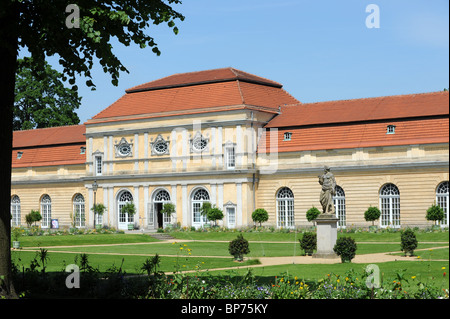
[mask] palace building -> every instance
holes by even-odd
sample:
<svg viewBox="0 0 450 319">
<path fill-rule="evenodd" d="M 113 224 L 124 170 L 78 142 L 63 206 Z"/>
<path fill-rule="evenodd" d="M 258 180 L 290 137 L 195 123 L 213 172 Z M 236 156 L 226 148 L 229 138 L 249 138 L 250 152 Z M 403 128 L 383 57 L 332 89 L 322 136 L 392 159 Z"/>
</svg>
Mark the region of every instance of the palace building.
<svg viewBox="0 0 450 319">
<path fill-rule="evenodd" d="M 433 222 L 425 220 L 426 210 L 435 203 L 446 211 L 442 227 L 448 227 L 449 195 L 449 91 L 312 103 L 302 103 L 283 89 L 279 83 L 232 68 L 219 69 L 173 75 L 130 88 L 120 99 L 81 125 L 18 131 L 13 134 L 11 208 L 13 226 L 24 225 L 26 216 L 32 210 L 39 210 L 43 218 L 40 223 L 42 228 L 51 228 L 55 219 L 60 227 L 92 227 L 96 224 L 126 230 L 130 224 L 135 228 L 150 230 L 175 225 L 198 228 L 210 223 L 200 212 L 203 202 L 209 202 L 223 210 L 224 217 L 220 224 L 231 229 L 253 225 L 251 214 L 256 208 L 265 208 L 269 214 L 269 220 L 263 224 L 281 228 L 291 228 L 312 225 L 306 218 L 306 211 L 314 206 L 319 208 L 320 185 L 317 180 L 325 165 L 330 167 L 337 184 L 334 202 L 340 227 L 360 227 L 372 225 L 364 220 L 364 213 L 370 205 L 378 207 L 382 213 L 377 223 L 381 227 L 431 226 Z M 106 208 L 104 214 L 94 216 L 92 209 L 94 203 L 102 203 Z M 172 203 L 176 208 L 172 214 L 161 214 L 164 203 Z M 129 201 L 135 205 L 136 214 L 132 215 L 122 209 Z"/>
</svg>

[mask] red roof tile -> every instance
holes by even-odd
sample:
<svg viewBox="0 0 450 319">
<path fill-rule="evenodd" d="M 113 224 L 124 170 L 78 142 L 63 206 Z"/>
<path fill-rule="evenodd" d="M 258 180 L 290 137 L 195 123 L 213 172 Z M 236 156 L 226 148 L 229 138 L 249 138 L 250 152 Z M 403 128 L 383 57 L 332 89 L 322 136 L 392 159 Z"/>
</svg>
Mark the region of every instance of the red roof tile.
<svg viewBox="0 0 450 319">
<path fill-rule="evenodd" d="M 127 117 L 146 114 L 174 113 L 183 114 L 183 112 L 190 113 L 194 110 L 213 111 L 219 107 L 232 107 L 239 106 L 243 108 L 249 105 L 277 110 L 280 105 L 301 103 L 283 90 L 280 84 L 237 70 L 229 68 L 175 75 L 138 86 L 131 89 L 121 98 L 89 120 L 86 124 L 122 117 Z"/>
<path fill-rule="evenodd" d="M 72 125 L 70 126 L 65 126 L 46 128 L 18 131 L 13 131 L 13 148 L 19 148 L 39 146 L 60 144 L 81 143 L 85 143 L 86 139 L 84 134 L 86 130 L 84 125 Z"/>
<path fill-rule="evenodd" d="M 59 165 L 82 164 L 86 162 L 86 155 L 81 153 L 79 148 L 86 146 L 85 129 L 85 125 L 74 125 L 70 126 L 66 126 L 47 128 L 19 131 L 13 131 L 12 168 L 27 167 L 44 166 Z M 18 158 L 18 152 L 22 153 L 20 158 Z"/>
<path fill-rule="evenodd" d="M 86 161 L 86 154 L 81 154 L 80 149 L 83 145 L 56 145 L 54 146 L 49 146 L 20 149 L 14 149 L 12 153 L 12 168 L 29 167 L 54 166 L 55 165 L 65 165 L 84 164 Z M 19 160 L 17 154 L 18 152 L 22 152 L 21 158 Z"/>
<path fill-rule="evenodd" d="M 449 119 L 447 118 L 412 119 L 408 120 L 394 120 L 334 125 L 311 126 L 280 129 L 271 134 L 276 134 L 277 146 L 272 145 L 272 150 L 270 144 L 269 131 L 263 133 L 258 148 L 258 153 L 273 152 L 288 152 L 314 150 L 345 149 L 367 147 L 392 146 L 418 144 L 445 143 L 449 143 Z M 387 125 L 396 125 L 395 134 L 387 134 Z M 292 136 L 290 141 L 284 141 L 284 132 L 291 132 Z"/>
<path fill-rule="evenodd" d="M 266 127 L 276 127 L 299 126 L 338 123 L 369 121 L 373 120 L 394 119 L 441 115 L 449 115 L 449 91 L 438 92 L 404 95 L 380 97 L 360 99 L 309 103 L 292 106 L 283 106 L 281 109 L 281 114 L 272 120 Z"/>
<path fill-rule="evenodd" d="M 240 80 L 240 81 L 260 84 L 272 86 L 280 88 L 283 86 L 276 82 L 242 71 L 230 67 L 228 68 L 216 69 L 203 71 L 175 74 L 127 89 L 126 92 L 129 93 L 136 91 L 161 89 L 202 84 L 232 81 Z"/>
</svg>

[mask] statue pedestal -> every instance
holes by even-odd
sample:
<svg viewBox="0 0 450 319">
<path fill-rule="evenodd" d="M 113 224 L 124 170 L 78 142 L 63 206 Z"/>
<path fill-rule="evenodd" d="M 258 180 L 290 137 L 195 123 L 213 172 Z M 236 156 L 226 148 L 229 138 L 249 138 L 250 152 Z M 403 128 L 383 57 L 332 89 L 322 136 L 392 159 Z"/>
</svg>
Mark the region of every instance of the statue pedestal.
<svg viewBox="0 0 450 319">
<path fill-rule="evenodd" d="M 315 220 L 317 227 L 317 252 L 313 254 L 312 258 L 340 258 L 333 250 L 337 239 L 337 228 L 338 218 L 331 214 L 320 214 Z"/>
</svg>

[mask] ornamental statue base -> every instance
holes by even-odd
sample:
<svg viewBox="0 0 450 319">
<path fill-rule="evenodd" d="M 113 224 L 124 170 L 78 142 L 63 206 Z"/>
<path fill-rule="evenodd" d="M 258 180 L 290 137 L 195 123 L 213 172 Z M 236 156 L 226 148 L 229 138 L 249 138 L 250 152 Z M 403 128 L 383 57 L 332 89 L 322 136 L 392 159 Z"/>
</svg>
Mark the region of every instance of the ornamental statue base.
<svg viewBox="0 0 450 319">
<path fill-rule="evenodd" d="M 317 234 L 317 251 L 313 254 L 312 258 L 326 258 L 330 259 L 339 258 L 339 257 L 333 250 L 336 243 L 337 237 L 337 227 L 338 219 L 335 215 L 329 214 L 320 214 L 315 220 L 316 224 Z"/>
</svg>

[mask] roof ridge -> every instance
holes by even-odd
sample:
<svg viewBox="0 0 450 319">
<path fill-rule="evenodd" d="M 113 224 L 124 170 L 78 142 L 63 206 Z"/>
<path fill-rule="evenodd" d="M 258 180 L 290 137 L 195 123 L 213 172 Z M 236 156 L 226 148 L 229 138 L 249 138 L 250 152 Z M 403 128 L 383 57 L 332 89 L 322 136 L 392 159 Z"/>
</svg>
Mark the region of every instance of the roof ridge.
<svg viewBox="0 0 450 319">
<path fill-rule="evenodd" d="M 352 101 L 371 100 L 389 98 L 390 98 L 413 97 L 419 95 L 443 94 L 447 94 L 450 92 L 448 91 L 436 91 L 432 92 L 412 93 L 406 94 L 388 95 L 382 96 L 366 97 L 360 98 L 356 98 L 340 99 L 323 101 L 313 102 L 306 102 L 302 103 L 303 106 L 307 106 L 309 104 L 317 104 L 330 103 L 339 102 Z M 296 106 L 294 105 L 283 105 L 286 106 Z"/>
</svg>

